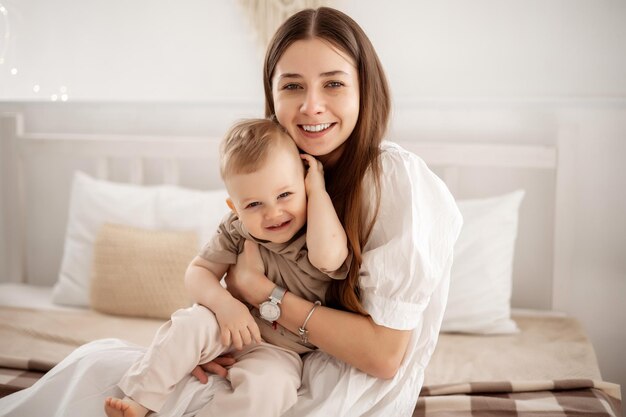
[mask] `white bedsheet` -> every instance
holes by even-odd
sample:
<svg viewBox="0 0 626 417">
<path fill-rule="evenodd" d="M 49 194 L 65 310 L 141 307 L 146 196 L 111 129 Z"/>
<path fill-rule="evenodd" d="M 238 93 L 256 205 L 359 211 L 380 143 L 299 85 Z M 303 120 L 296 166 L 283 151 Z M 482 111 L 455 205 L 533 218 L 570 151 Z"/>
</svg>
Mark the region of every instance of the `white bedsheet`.
<svg viewBox="0 0 626 417">
<path fill-rule="evenodd" d="M 59 305 L 52 302 L 52 287 L 12 283 L 0 283 L 0 307 L 18 307 L 45 310 L 68 311 L 83 311 L 86 309 Z M 511 311 L 513 316 L 534 317 L 564 317 L 568 315 L 558 311 L 530 309 L 513 308 Z"/>
<path fill-rule="evenodd" d="M 11 307 L 30 308 L 44 310 L 69 311 L 85 311 L 81 308 L 63 306 L 52 303 L 52 287 L 13 283 L 0 283 L 0 307 Z"/>
</svg>

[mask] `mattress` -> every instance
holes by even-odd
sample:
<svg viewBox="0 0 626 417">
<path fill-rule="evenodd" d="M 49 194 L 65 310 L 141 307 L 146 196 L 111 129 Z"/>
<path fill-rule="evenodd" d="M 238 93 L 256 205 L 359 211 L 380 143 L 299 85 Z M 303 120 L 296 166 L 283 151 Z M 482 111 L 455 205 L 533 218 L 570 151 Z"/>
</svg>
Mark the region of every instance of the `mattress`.
<svg viewBox="0 0 626 417">
<path fill-rule="evenodd" d="M 0 307 L 16 307 L 29 308 L 47 311 L 51 310 L 56 311 L 80 311 L 85 310 L 80 308 L 68 307 L 52 303 L 52 291 L 53 287 L 42 286 L 14 283 L 2 283 L 0 286 Z"/>
<path fill-rule="evenodd" d="M 608 383 L 602 380 L 594 350 L 581 325 L 574 318 L 550 312 L 518 312 L 512 316 L 521 330 L 517 334 L 492 336 L 457 334 L 441 334 L 435 351 L 426 372 L 426 378 L 413 417 L 434 417 L 470 415 L 475 416 L 621 416 L 621 394 L 619 385 Z"/>
<path fill-rule="evenodd" d="M 437 346 L 427 370 L 425 384 L 432 385 L 472 381 L 527 380 L 562 379 L 589 379 L 600 380 L 601 376 L 594 349 L 579 322 L 571 317 L 547 314 L 519 315 L 512 315 L 520 329 L 520 333 L 492 336 L 456 334 L 441 334 Z"/>
<path fill-rule="evenodd" d="M 563 404 L 574 407 L 584 415 L 620 416 L 620 386 L 602 381 L 594 350 L 582 327 L 574 318 L 551 312 L 517 312 L 513 316 L 521 331 L 515 334 L 494 336 L 455 334 L 441 334 L 435 351 L 426 372 L 426 378 L 414 416 L 479 415 L 486 410 L 488 415 L 525 415 L 520 413 L 510 414 L 511 408 L 536 413 L 549 412 L 541 415 L 567 415 Z M 121 317 L 101 314 L 87 309 L 61 308 L 50 302 L 50 289 L 0 284 L 0 394 L 5 395 L 33 384 L 48 370 L 81 344 L 97 339 L 115 337 L 145 346 L 149 344 L 156 329 L 162 324 L 161 320 Z"/>
</svg>

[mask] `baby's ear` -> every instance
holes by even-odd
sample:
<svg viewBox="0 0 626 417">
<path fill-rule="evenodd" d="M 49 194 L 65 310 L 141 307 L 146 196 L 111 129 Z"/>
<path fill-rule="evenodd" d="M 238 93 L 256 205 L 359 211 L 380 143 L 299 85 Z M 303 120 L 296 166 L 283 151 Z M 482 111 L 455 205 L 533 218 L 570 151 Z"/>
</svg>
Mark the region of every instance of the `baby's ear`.
<svg viewBox="0 0 626 417">
<path fill-rule="evenodd" d="M 233 213 L 238 214 L 234 204 L 230 198 L 227 198 L 226 201 L 226 203 Z"/>
</svg>

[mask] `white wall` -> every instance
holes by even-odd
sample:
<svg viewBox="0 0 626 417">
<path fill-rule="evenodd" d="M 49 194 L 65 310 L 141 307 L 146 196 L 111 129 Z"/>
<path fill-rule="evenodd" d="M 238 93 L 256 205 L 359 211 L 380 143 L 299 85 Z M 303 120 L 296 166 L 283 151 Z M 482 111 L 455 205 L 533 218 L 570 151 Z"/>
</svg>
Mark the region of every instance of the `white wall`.
<svg viewBox="0 0 626 417">
<path fill-rule="evenodd" d="M 573 314 L 582 322 L 595 346 L 603 377 L 622 385 L 622 393 L 626 392 L 626 361 L 622 358 L 626 348 L 626 305 L 623 301 L 626 291 L 626 221 L 624 217 L 626 210 L 626 105 L 619 108 L 608 109 L 604 108 L 578 109 L 564 112 L 563 117 L 579 127 L 579 137 L 574 146 L 575 161 L 571 161 L 575 187 L 568 213 L 572 238 L 569 289 L 559 302 L 557 307 Z"/>
<path fill-rule="evenodd" d="M 235 1 L 211 1 L 195 0 L 180 2 L 161 0 L 106 1 L 96 0 L 62 0 L 51 2 L 36 0 L 2 1 L 8 12 L 10 26 L 5 62 L 0 68 L 0 100 L 50 100 L 55 93 L 60 101 L 64 86 L 70 101 L 130 100 L 151 101 L 198 101 L 210 99 L 236 100 L 241 98 L 258 97 L 262 94 L 260 62 L 261 55 L 254 42 L 254 36 Z M 35 84 L 40 86 L 39 92 L 32 91 Z M 17 75 L 10 73 L 15 67 Z"/>
<path fill-rule="evenodd" d="M 621 302 L 626 293 L 626 220 L 626 144 L 626 2 L 615 0 L 474 0 L 407 1 L 337 0 L 332 3 L 354 17 L 369 34 L 387 70 L 395 102 L 393 136 L 407 139 L 414 136 L 414 120 L 433 125 L 433 131 L 481 126 L 493 133 L 487 140 L 498 140 L 498 132 L 512 126 L 524 128 L 530 134 L 522 140 L 549 144 L 553 127 L 567 121 L 578 129 L 572 168 L 575 184 L 568 216 L 572 233 L 570 265 L 572 273 L 558 305 L 581 320 L 595 345 L 604 379 L 626 385 L 626 364 L 622 357 L 626 347 L 626 305 Z M 220 134 L 233 118 L 262 114 L 261 56 L 247 22 L 235 0 L 210 1 L 194 0 L 178 3 L 161 0 L 74 1 L 0 0 L 9 12 L 10 42 L 5 44 L 0 36 L 0 55 L 6 50 L 0 69 L 0 109 L 25 111 L 28 131 L 94 131 L 158 133 Z M 49 103 L 53 93 L 60 97 L 64 86 L 69 103 Z M 7 27 L 0 18 L 0 35 Z"/>
<path fill-rule="evenodd" d="M 257 50 L 254 35 L 237 1 L 227 0 L 174 2 L 163 0 L 106 1 L 98 0 L 59 0 L 52 2 L 37 0 L 0 0 L 7 10 L 10 25 L 8 42 L 0 40 L 0 54 L 6 49 L 5 63 L 0 66 L 0 100 L 46 100 L 66 86 L 69 100 L 99 100 L 198 101 L 220 99 L 261 99 L 261 52 Z M 497 0 L 433 0 L 429 1 L 395 0 L 384 4 L 371 0 L 327 0 L 354 17 L 369 34 L 385 65 L 396 99 L 409 99 L 431 97 L 623 97 L 626 93 L 626 3 L 619 0 L 519 0 L 502 2 Z M 0 35 L 7 27 L 0 18 Z M 33 91 L 33 85 L 41 86 L 38 94 Z"/>
<path fill-rule="evenodd" d="M 480 0 L 467 1 L 457 0 L 424 1 L 396 0 L 381 6 L 380 2 L 352 0 L 345 2 L 345 9 L 364 27 L 375 43 L 389 73 L 395 96 L 399 98 L 430 97 L 504 97 L 508 98 L 597 96 L 622 97 L 626 94 L 626 2 L 615 0 L 520 0 L 514 1 Z"/>
</svg>

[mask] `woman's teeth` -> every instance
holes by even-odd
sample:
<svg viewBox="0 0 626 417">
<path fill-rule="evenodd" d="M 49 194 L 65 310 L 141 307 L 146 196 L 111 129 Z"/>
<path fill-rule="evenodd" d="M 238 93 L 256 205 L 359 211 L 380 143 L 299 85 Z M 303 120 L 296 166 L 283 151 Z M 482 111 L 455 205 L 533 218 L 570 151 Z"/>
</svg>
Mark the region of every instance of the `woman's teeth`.
<svg viewBox="0 0 626 417">
<path fill-rule="evenodd" d="M 328 128 L 331 126 L 331 123 L 322 123 L 324 124 L 308 125 L 302 125 L 303 130 L 307 131 L 308 132 L 319 132 Z"/>
</svg>

